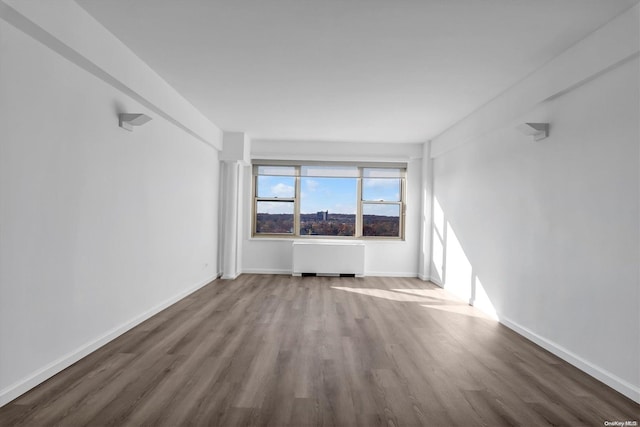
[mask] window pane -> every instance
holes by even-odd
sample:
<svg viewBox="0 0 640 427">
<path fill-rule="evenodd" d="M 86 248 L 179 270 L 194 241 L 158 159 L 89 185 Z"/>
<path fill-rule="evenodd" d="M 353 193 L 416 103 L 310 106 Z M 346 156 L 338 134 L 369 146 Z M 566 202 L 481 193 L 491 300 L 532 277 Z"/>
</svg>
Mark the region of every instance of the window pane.
<svg viewBox="0 0 640 427">
<path fill-rule="evenodd" d="M 359 178 L 359 169 L 355 166 L 346 166 L 333 165 L 329 166 L 301 166 L 301 176 L 312 177 L 329 177 L 352 178 Z"/>
<path fill-rule="evenodd" d="M 291 198 L 295 197 L 295 178 L 286 176 L 257 176 L 257 197 L 262 198 Z"/>
<path fill-rule="evenodd" d="M 365 203 L 363 206 L 363 236 L 367 236 L 400 237 L 400 204 L 383 204 Z"/>
<path fill-rule="evenodd" d="M 357 206 L 357 178 L 312 178 L 302 177 L 301 182 L 300 219 L 300 235 L 343 236 L 353 236 L 355 232 L 355 217 Z"/>
<path fill-rule="evenodd" d="M 362 199 L 366 201 L 401 201 L 401 179 L 397 178 L 363 178 Z"/>
<path fill-rule="evenodd" d="M 284 176 L 295 176 L 295 167 L 291 166 L 257 166 L 258 173 L 256 174 L 261 175 Z"/>
<path fill-rule="evenodd" d="M 283 233 L 292 234 L 294 226 L 294 203 L 287 201 L 257 201 L 256 228 L 256 233 Z"/>
<path fill-rule="evenodd" d="M 404 169 L 396 168 L 363 168 L 363 178 L 403 178 Z"/>
</svg>

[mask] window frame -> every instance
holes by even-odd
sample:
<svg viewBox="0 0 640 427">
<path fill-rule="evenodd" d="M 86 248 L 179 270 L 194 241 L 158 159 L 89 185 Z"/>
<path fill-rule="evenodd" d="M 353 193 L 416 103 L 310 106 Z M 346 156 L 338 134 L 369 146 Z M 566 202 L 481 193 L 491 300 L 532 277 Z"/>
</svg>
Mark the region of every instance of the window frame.
<svg viewBox="0 0 640 427">
<path fill-rule="evenodd" d="M 252 237 L 296 237 L 296 230 L 299 230 L 299 206 L 300 192 L 299 188 L 300 166 L 296 165 L 263 163 L 252 163 L 252 218 L 251 223 Z M 293 233 L 258 233 L 257 228 L 258 202 L 274 202 L 293 203 L 294 208 L 293 215 Z M 258 174 L 258 170 L 260 166 L 288 166 L 294 168 L 294 195 L 292 198 L 262 197 L 258 197 L 258 176 L 279 176 L 277 175 Z"/>
<path fill-rule="evenodd" d="M 378 240 L 384 240 L 405 241 L 405 233 L 406 200 L 407 178 L 407 163 L 376 163 L 338 162 L 308 161 L 292 161 L 254 160 L 252 163 L 251 184 L 252 209 L 251 216 L 251 237 L 259 239 L 266 238 L 301 239 Z M 313 235 L 300 235 L 301 215 L 300 209 L 301 201 L 301 169 L 305 166 L 349 166 L 358 168 L 358 175 L 356 179 L 356 208 L 354 236 Z M 387 201 L 363 200 L 363 189 L 364 169 L 399 169 L 400 191 L 400 201 Z M 258 211 L 257 207 L 259 202 L 285 202 L 294 204 L 293 233 L 260 233 L 256 232 Z M 263 197 L 258 197 L 258 176 L 276 176 L 257 173 L 260 166 L 285 166 L 294 168 L 294 181 L 295 189 L 293 198 Z M 399 205 L 399 236 L 363 236 L 364 218 L 364 205 Z"/>
</svg>

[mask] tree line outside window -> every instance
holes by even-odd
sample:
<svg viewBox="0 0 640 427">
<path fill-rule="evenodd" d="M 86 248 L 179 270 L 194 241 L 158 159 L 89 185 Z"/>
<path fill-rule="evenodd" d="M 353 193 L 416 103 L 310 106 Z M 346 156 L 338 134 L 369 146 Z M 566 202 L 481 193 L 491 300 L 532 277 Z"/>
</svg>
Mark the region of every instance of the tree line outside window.
<svg viewBox="0 0 640 427">
<path fill-rule="evenodd" d="M 253 236 L 290 237 L 320 237 L 400 239 L 404 238 L 404 223 L 406 176 L 406 165 L 390 164 L 364 165 L 333 163 L 293 164 L 264 164 L 258 163 L 253 165 Z"/>
</svg>

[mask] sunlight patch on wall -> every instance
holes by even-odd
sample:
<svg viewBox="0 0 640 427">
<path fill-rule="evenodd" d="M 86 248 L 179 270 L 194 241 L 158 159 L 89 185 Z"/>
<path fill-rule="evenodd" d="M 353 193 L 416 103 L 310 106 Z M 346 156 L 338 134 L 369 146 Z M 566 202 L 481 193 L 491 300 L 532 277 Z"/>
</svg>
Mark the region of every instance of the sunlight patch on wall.
<svg viewBox="0 0 640 427">
<path fill-rule="evenodd" d="M 498 315 L 488 293 L 476 273 L 471 262 L 465 252 L 462 244 L 455 231 L 447 219 L 446 214 L 437 198 L 434 198 L 434 212 L 432 258 L 432 268 L 431 272 L 433 279 L 440 282 L 445 290 L 462 299 L 488 315 L 490 317 L 497 320 Z"/>
<path fill-rule="evenodd" d="M 490 317 L 498 321 L 498 316 L 496 311 L 494 307 L 479 278 L 475 276 L 475 281 L 473 285 L 473 290 L 472 305 L 488 315 Z"/>
<path fill-rule="evenodd" d="M 431 266 L 433 267 L 432 272 L 432 279 L 443 285 L 445 279 L 444 274 L 444 229 L 445 231 L 444 222 L 444 215 L 441 207 L 437 199 L 434 198 L 432 234 L 432 255 Z"/>
<path fill-rule="evenodd" d="M 467 301 L 471 301 L 471 294 L 473 274 L 471 265 L 455 233 L 447 221 L 446 260 L 446 276 L 444 286 L 446 290 Z"/>
</svg>

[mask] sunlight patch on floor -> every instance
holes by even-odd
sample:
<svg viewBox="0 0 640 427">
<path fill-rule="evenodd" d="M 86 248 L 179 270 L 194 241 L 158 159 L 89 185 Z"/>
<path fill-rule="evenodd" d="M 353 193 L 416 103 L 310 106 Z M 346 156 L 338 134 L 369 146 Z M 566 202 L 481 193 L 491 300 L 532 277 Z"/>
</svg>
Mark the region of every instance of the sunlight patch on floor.
<svg viewBox="0 0 640 427">
<path fill-rule="evenodd" d="M 355 288 L 351 287 L 331 286 L 334 289 L 397 302 L 417 302 L 423 307 L 477 318 L 497 320 L 497 316 L 492 316 L 473 307 L 456 296 L 449 293 L 441 289 L 395 289 L 387 290 L 372 288 Z"/>
<path fill-rule="evenodd" d="M 408 302 L 419 302 L 426 303 L 433 302 L 431 298 L 425 296 L 413 295 L 386 290 L 371 288 L 357 288 L 347 287 L 331 286 L 334 289 L 380 298 L 386 299 L 391 301 Z"/>
<path fill-rule="evenodd" d="M 463 304 L 443 305 L 423 304 L 419 304 L 423 307 L 451 313 L 490 320 L 498 320 L 478 310 L 471 306 Z"/>
<path fill-rule="evenodd" d="M 421 296 L 440 299 L 444 300 L 448 300 L 452 302 L 458 302 L 462 303 L 463 301 L 442 289 L 392 289 L 392 291 L 402 293 L 406 293 Z"/>
</svg>

